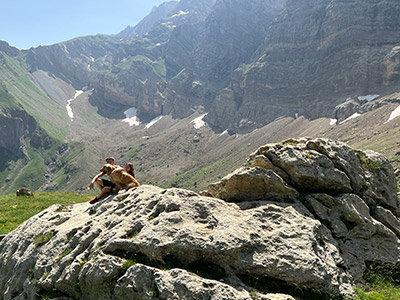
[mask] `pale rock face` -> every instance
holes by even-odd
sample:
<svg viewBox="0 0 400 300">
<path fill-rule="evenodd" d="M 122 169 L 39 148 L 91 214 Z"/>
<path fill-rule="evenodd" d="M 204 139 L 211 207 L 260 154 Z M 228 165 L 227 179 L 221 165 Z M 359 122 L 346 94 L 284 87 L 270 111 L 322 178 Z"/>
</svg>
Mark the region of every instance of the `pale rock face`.
<svg viewBox="0 0 400 300">
<path fill-rule="evenodd" d="M 226 177 L 219 183 L 209 185 L 208 192 L 213 196 L 217 196 L 225 200 L 238 201 L 267 200 L 291 198 L 297 197 L 299 194 L 295 189 L 291 187 L 280 177 L 274 171 L 262 168 L 254 167 L 256 168 L 241 168 Z"/>
<path fill-rule="evenodd" d="M 396 183 L 386 159 L 376 153 L 357 151 L 341 143 L 322 139 L 304 139 L 263 146 L 251 155 L 247 166 L 236 171 L 210 186 L 206 197 L 183 189 L 166 189 L 145 185 L 108 198 L 92 206 L 86 203 L 69 206 L 54 205 L 24 223 L 0 241 L 0 292 L 4 299 L 35 299 L 51 291 L 63 299 L 253 299 L 256 295 L 261 299 L 292 299 L 303 296 L 295 293 L 300 290 L 313 293 L 352 295 L 354 285 L 358 282 L 369 262 L 395 266 L 398 262 L 400 224 L 397 197 L 391 194 Z M 271 293 L 265 282 L 275 282 L 280 293 Z M 236 201 L 230 203 L 218 198 Z"/>
</svg>

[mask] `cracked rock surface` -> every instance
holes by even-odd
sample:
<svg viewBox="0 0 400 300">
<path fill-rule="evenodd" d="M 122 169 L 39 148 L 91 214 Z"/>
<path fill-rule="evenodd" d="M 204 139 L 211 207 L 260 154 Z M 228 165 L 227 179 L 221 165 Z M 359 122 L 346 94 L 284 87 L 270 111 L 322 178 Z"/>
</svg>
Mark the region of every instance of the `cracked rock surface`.
<svg viewBox="0 0 400 300">
<path fill-rule="evenodd" d="M 385 158 L 375 152 L 362 152 L 335 141 L 307 138 L 263 146 L 250 156 L 248 164 L 209 187 L 208 192 L 203 195 L 177 188 L 167 189 L 147 185 L 110 197 L 92 206 L 86 203 L 69 206 L 54 205 L 28 220 L 0 241 L 0 293 L 4 299 L 40 299 L 47 294 L 56 299 L 307 299 L 307 295 L 352 295 L 354 286 L 361 278 L 369 264 L 377 263 L 395 267 L 399 260 L 399 242 L 400 226 L 396 181 L 391 166 Z"/>
</svg>

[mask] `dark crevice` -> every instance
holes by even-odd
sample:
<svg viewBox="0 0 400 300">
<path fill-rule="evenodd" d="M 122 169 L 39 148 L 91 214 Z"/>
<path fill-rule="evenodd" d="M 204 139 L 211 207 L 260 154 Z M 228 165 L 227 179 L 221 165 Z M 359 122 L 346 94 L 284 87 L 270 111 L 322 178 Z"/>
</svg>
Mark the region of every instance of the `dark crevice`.
<svg viewBox="0 0 400 300">
<path fill-rule="evenodd" d="M 387 279 L 397 286 L 400 286 L 400 264 L 397 264 L 394 266 L 390 264 L 382 262 L 377 262 L 365 261 L 366 266 L 367 268 L 363 276 L 364 280 L 370 282 L 372 278 L 371 277 L 375 275 L 379 275 Z"/>
<path fill-rule="evenodd" d="M 166 208 L 165 205 L 161 204 L 159 204 L 158 206 L 157 204 L 155 211 L 151 213 L 151 216 L 149 216 L 153 219 L 157 217 L 163 212 L 164 212 Z"/>
<path fill-rule="evenodd" d="M 135 226 L 129 230 L 126 234 L 121 237 L 122 238 L 127 239 L 131 239 L 138 235 L 141 231 L 143 229 L 143 225 L 140 223 L 136 224 L 135 225 Z"/>
<path fill-rule="evenodd" d="M 194 273 L 200 276 L 201 277 L 219 281 L 220 280 L 224 278 L 226 278 L 227 275 L 224 269 L 220 266 L 211 262 L 203 261 L 199 260 L 194 262 L 193 262 L 186 266 L 185 269 L 190 272 Z"/>
<path fill-rule="evenodd" d="M 287 294 L 292 296 L 296 298 L 311 300 L 343 300 L 346 298 L 344 296 L 336 295 L 332 295 L 315 291 L 301 287 L 297 285 L 291 285 L 284 281 L 277 279 L 265 276 L 257 275 L 247 273 L 245 274 L 238 274 L 237 277 L 245 284 L 249 287 L 253 289 L 257 290 L 264 294 L 269 293 L 278 293 Z"/>
<path fill-rule="evenodd" d="M 317 214 L 312 206 L 307 200 L 305 195 L 303 194 L 301 194 L 299 198 L 300 201 L 314 217 L 315 219 L 319 221 L 324 225 L 331 231 L 333 231 L 333 228 L 331 222 L 328 220 L 321 219 Z"/>
<path fill-rule="evenodd" d="M 54 289 L 52 290 L 45 290 L 43 289 L 36 293 L 37 297 L 37 299 L 49 299 L 58 298 L 62 298 L 75 299 L 68 295 L 63 293 L 59 291 Z"/>
<path fill-rule="evenodd" d="M 189 263 L 185 263 L 181 260 L 175 256 L 171 254 L 165 256 L 160 260 L 149 259 L 146 255 L 140 252 L 133 253 L 119 249 L 112 251 L 108 252 L 105 254 L 116 256 L 126 260 L 130 260 L 133 264 L 138 263 L 159 269 L 164 270 L 169 270 L 175 268 L 183 269 L 187 271 L 198 275 L 201 277 L 214 280 L 220 280 L 227 277 L 227 275 L 224 269 L 219 265 L 209 261 L 203 260 L 197 260 Z"/>
<path fill-rule="evenodd" d="M 357 223 L 347 220 L 344 216 L 340 216 L 340 220 L 343 222 L 346 227 L 348 231 L 350 231 L 356 227 L 357 225 Z"/>
</svg>

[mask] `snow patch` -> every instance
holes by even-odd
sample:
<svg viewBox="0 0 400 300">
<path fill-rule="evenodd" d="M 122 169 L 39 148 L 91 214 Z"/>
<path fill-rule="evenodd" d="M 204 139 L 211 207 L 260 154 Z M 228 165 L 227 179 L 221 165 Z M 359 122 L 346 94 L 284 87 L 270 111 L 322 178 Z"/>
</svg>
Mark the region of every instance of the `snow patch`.
<svg viewBox="0 0 400 300">
<path fill-rule="evenodd" d="M 155 118 L 147 124 L 144 128 L 144 129 L 148 129 L 164 117 L 161 115 Z"/>
<path fill-rule="evenodd" d="M 224 134 L 228 134 L 228 130 L 223 131 L 220 135 L 221 136 L 226 135 Z"/>
<path fill-rule="evenodd" d="M 395 119 L 395 118 L 400 116 L 400 104 L 391 114 L 389 118 L 385 123 L 387 123 L 394 119 Z"/>
<path fill-rule="evenodd" d="M 138 117 L 137 116 L 137 109 L 134 107 L 132 107 L 124 112 L 126 118 L 121 121 L 129 124 L 129 126 L 137 126 L 141 123 Z"/>
<path fill-rule="evenodd" d="M 208 114 L 206 113 L 195 119 L 190 122 L 192 125 L 192 123 L 194 124 L 194 128 L 196 129 L 200 129 L 202 127 L 206 124 L 202 119 Z"/>
<path fill-rule="evenodd" d="M 172 24 L 174 23 L 170 22 L 165 22 L 160 24 L 169 28 L 174 28 L 177 26 Z"/>
<path fill-rule="evenodd" d="M 332 126 L 337 124 L 338 120 L 336 119 L 330 119 L 330 124 L 328 125 Z"/>
<path fill-rule="evenodd" d="M 358 100 L 362 101 L 365 100 L 370 101 L 374 100 L 380 96 L 381 95 L 374 94 L 376 95 L 368 95 L 362 96 L 358 96 Z"/>
<path fill-rule="evenodd" d="M 77 97 L 83 93 L 83 91 L 81 90 L 77 90 L 73 98 L 72 98 L 68 100 L 67 99 L 67 103 L 66 107 L 68 115 L 70 118 L 71 122 L 73 122 L 74 116 L 72 109 L 71 104 Z"/>
<path fill-rule="evenodd" d="M 355 113 L 349 117 L 338 124 L 342 124 L 352 119 L 354 119 L 362 115 L 358 113 Z"/>
<path fill-rule="evenodd" d="M 284 116 L 277 117 L 277 118 L 273 120 L 276 121 L 280 120 L 286 117 L 286 115 L 282 115 Z"/>
<path fill-rule="evenodd" d="M 185 12 L 181 10 L 180 9 L 179 13 L 173 15 L 169 18 L 174 18 L 180 16 L 189 14 L 189 11 L 185 11 Z"/>
</svg>

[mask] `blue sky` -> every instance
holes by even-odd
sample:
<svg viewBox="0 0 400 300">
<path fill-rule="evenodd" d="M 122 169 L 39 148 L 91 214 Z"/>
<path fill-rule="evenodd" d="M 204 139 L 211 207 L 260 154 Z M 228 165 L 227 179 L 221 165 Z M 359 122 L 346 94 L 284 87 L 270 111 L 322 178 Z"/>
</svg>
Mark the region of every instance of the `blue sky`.
<svg viewBox="0 0 400 300">
<path fill-rule="evenodd" d="M 145 16 L 149 13 L 154 6 L 167 1 L 165 0 L 47 0 L 0 0 L 0 9 L 1 13 L 0 22 L 0 40 L 6 41 L 11 45 L 21 49 L 27 49 L 31 47 L 36 47 L 40 45 L 49 45 L 68 40 L 79 36 L 94 35 L 99 33 L 104 34 L 114 34 L 119 32 L 129 25 L 134 26 Z"/>
</svg>

